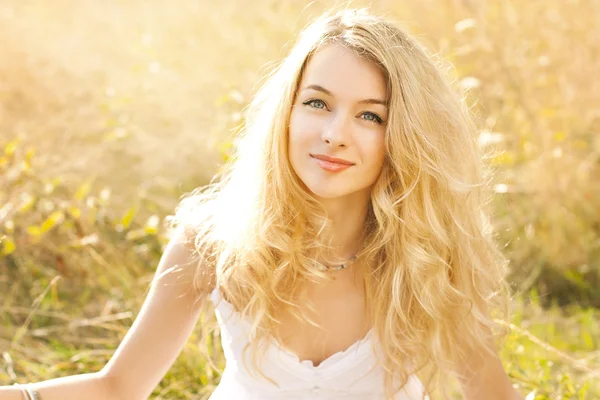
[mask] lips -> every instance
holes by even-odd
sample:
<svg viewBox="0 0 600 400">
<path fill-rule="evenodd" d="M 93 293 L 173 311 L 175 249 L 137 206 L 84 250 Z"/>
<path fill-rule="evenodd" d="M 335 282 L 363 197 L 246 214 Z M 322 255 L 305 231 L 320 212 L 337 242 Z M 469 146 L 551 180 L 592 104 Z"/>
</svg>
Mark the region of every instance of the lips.
<svg viewBox="0 0 600 400">
<path fill-rule="evenodd" d="M 311 154 L 311 157 L 331 163 L 332 163 L 351 166 L 356 164 L 347 160 L 341 159 L 319 154 Z"/>
<path fill-rule="evenodd" d="M 347 160 L 332 157 L 319 154 L 315 155 L 311 155 L 311 156 L 319 167 L 324 170 L 333 173 L 340 172 L 349 168 L 355 164 Z"/>
</svg>

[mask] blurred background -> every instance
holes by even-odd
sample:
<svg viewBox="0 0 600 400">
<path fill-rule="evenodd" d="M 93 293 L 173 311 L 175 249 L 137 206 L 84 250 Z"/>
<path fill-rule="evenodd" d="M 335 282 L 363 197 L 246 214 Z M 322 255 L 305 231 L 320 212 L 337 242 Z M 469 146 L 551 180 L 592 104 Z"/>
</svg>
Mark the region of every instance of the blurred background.
<svg viewBox="0 0 600 400">
<path fill-rule="evenodd" d="M 304 25 L 339 2 L 287 0 L 181 0 L 173 3 L 154 0 L 53 0 L 2 0 L 0 7 L 0 324 L 0 384 L 40 380 L 99 370 L 111 356 L 138 311 L 167 239 L 162 223 L 184 192 L 207 183 L 227 157 L 236 129 L 244 120 L 244 109 L 269 65 L 283 57 Z M 354 1 L 353 6 L 371 5 L 374 12 L 393 18 L 440 58 L 458 90 L 462 90 L 481 126 L 480 144 L 488 155 L 485 161 L 495 169 L 494 219 L 498 242 L 511 262 L 511 281 L 514 291 L 512 329 L 501 357 L 514 383 L 528 399 L 600 399 L 600 79 L 600 0 L 383 0 L 370 2 Z M 209 364 L 195 334 L 152 397 L 159 399 L 205 399 L 218 381 L 222 363 Z M 208 351 L 219 356 L 217 336 Z"/>
</svg>

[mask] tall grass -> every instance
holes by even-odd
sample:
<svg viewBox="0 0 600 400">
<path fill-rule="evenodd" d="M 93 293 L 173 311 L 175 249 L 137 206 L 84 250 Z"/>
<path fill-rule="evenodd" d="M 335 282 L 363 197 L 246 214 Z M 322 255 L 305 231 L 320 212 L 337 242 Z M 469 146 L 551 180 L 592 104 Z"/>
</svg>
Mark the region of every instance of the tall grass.
<svg viewBox="0 0 600 400">
<path fill-rule="evenodd" d="M 56 0 L 50 3 L 4 0 L 0 5 L 0 275 L 0 353 L 0 384 L 43 379 L 96 370 L 105 364 L 134 319 L 166 241 L 161 222 L 182 192 L 207 182 L 227 152 L 233 129 L 243 118 L 243 108 L 267 66 L 285 53 L 295 34 L 306 22 L 335 3 L 328 1 L 309 2 L 254 0 L 251 7 L 241 0 L 213 3 L 184 0 L 174 3 L 136 0 L 100 2 Z M 481 121 L 480 145 L 491 154 L 487 162 L 495 167 L 497 237 L 510 259 L 515 296 L 512 332 L 502 356 L 513 380 L 530 399 L 600 399 L 600 329 L 599 322 L 600 290 L 600 178 L 600 83 L 595 76 L 600 67 L 600 2 L 596 0 L 498 1 L 447 0 L 375 1 L 373 9 L 402 22 L 403 26 L 455 67 L 448 70 Z M 218 382 L 219 372 L 205 362 L 193 336 L 179 359 L 154 394 L 158 398 L 202 398 Z"/>
</svg>

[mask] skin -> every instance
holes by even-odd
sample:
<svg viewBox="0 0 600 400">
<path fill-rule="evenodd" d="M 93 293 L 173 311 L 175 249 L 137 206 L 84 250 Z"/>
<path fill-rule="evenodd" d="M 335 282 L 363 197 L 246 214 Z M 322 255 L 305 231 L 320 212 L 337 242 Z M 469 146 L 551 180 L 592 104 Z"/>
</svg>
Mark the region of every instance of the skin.
<svg viewBox="0 0 600 400">
<path fill-rule="evenodd" d="M 371 63 L 355 55 L 351 50 L 336 44 L 329 44 L 317 51 L 309 61 L 303 75 L 291 114 L 289 130 L 289 158 L 293 169 L 310 192 L 325 206 L 334 226 L 335 246 L 338 250 L 337 256 L 345 260 L 357 251 L 373 186 L 381 172 L 385 157 L 385 129 L 388 116 L 386 84 L 382 71 Z M 349 168 L 339 172 L 329 172 L 319 166 L 311 154 L 322 154 L 356 163 Z"/>
</svg>

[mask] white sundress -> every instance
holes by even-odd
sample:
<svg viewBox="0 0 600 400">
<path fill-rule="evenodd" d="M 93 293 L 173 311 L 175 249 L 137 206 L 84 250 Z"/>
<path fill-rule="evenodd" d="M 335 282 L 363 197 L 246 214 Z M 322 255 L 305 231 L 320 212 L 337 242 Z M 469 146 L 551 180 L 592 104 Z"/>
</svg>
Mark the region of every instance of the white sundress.
<svg viewBox="0 0 600 400">
<path fill-rule="evenodd" d="M 376 357 L 372 349 L 373 336 L 371 331 L 362 339 L 356 342 L 346 350 L 335 353 L 316 366 L 309 360 L 301 361 L 298 356 L 280 346 L 275 340 L 268 345 L 261 369 L 262 373 L 277 383 L 276 385 L 257 374 L 249 374 L 242 361 L 243 350 L 249 339 L 250 321 L 244 318 L 221 295 L 219 289 L 215 288 L 211 293 L 211 300 L 215 305 L 215 311 L 220 329 L 222 346 L 226 360 L 226 366 L 219 384 L 212 394 L 209 400 L 273 400 L 277 399 L 294 400 L 331 400 L 335 399 L 354 400 L 384 400 L 383 367 L 376 365 Z M 412 375 L 407 384 L 394 398 L 394 400 L 422 400 L 424 387 L 416 375 Z M 247 366 L 252 366 L 251 362 L 247 361 Z M 250 353 L 246 352 L 247 360 Z"/>
</svg>

